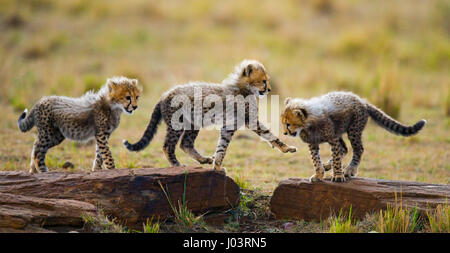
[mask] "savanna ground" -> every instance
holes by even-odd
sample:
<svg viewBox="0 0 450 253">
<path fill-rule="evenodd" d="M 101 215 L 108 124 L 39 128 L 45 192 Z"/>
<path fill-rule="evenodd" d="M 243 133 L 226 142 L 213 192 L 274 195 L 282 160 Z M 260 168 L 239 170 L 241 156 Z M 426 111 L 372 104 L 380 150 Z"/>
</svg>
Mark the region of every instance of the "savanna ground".
<svg viewBox="0 0 450 253">
<path fill-rule="evenodd" d="M 272 78 L 273 94 L 280 95 L 280 104 L 286 96 L 307 98 L 335 90 L 348 90 L 366 98 L 403 123 L 411 124 L 423 118 L 429 122 L 418 136 L 407 138 L 395 136 L 370 123 L 364 134 L 365 151 L 358 176 L 384 179 L 403 180 L 448 184 L 450 177 L 450 22 L 450 3 L 444 0 L 358 1 L 301 0 L 281 1 L 149 1 L 145 0 L 113 1 L 0 0 L 0 81 L 2 116 L 0 123 L 0 171 L 28 170 L 35 129 L 26 134 L 19 133 L 16 123 L 21 110 L 32 106 L 41 96 L 49 95 L 81 96 L 85 91 L 99 88 L 108 77 L 119 75 L 138 78 L 145 89 L 137 112 L 130 116 L 122 116 L 121 124 L 111 137 L 110 144 L 118 168 L 161 167 L 169 166 L 161 150 L 165 131 L 162 126 L 150 146 L 140 153 L 130 153 L 122 145 L 122 139 L 137 141 L 146 127 L 152 110 L 162 92 L 174 85 L 193 80 L 221 82 L 243 58 L 256 59 L 264 63 Z M 307 147 L 297 139 L 281 136 L 282 140 L 299 148 L 295 154 L 283 154 L 271 148 L 251 131 L 240 131 L 230 144 L 224 163 L 229 175 L 250 191 L 243 192 L 244 205 L 235 216 L 246 216 L 245 220 L 234 217 L 225 226 L 208 231 L 248 231 L 280 232 L 285 231 L 327 231 L 330 225 L 296 222 L 287 230 L 285 221 L 271 221 L 267 208 L 268 198 L 280 180 L 292 177 L 310 177 L 313 171 Z M 51 171 L 66 170 L 61 167 L 68 160 L 76 166 L 71 171 L 90 171 L 95 146 L 75 144 L 67 140 L 48 152 L 46 163 Z M 218 131 L 202 131 L 195 145 L 201 153 L 213 155 L 218 139 Z M 177 156 L 185 165 L 197 164 L 178 149 Z M 328 146 L 323 144 L 322 157 L 326 161 L 330 154 Z"/>
</svg>

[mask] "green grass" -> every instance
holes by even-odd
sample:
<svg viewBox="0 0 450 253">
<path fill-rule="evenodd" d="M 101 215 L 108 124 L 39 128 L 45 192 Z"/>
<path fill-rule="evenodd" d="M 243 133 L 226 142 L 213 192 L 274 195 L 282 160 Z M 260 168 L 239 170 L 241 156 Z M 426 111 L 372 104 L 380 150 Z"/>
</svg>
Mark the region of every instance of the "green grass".
<svg viewBox="0 0 450 253">
<path fill-rule="evenodd" d="M 147 219 L 146 223 L 144 224 L 143 225 L 143 232 L 146 233 L 159 233 L 160 231 L 160 225 L 159 221 L 154 222 L 153 219 L 154 217 L 150 218 L 152 219 Z"/>
<path fill-rule="evenodd" d="M 329 218 L 329 222 L 330 226 L 329 231 L 331 233 L 356 233 L 361 231 L 358 227 L 358 221 L 355 221 L 352 217 L 352 207 L 350 207 L 348 214 L 349 215 L 344 215 L 341 209 L 338 216 L 332 216 Z"/>
<path fill-rule="evenodd" d="M 233 174 L 235 174 L 234 175 L 233 179 L 240 188 L 241 189 L 249 189 L 251 188 L 251 184 L 250 183 L 246 178 L 245 174 L 243 170 L 235 170 Z"/>
<path fill-rule="evenodd" d="M 159 183 L 161 188 L 173 212 L 175 220 L 179 228 L 183 231 L 188 231 L 193 229 L 196 227 L 200 227 L 200 228 L 204 227 L 203 215 L 197 216 L 189 210 L 186 199 L 186 191 L 187 173 L 186 169 L 184 184 L 182 199 L 177 201 L 177 205 L 173 203 L 168 190 L 164 188 L 160 181 Z"/>
</svg>

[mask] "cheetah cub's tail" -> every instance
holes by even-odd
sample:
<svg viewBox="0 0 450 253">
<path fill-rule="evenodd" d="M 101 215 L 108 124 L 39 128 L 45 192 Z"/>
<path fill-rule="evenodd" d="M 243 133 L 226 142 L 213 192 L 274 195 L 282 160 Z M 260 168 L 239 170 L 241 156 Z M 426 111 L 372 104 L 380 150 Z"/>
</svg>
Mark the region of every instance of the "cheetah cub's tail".
<svg viewBox="0 0 450 253">
<path fill-rule="evenodd" d="M 148 146 L 157 130 L 159 124 L 160 124 L 162 118 L 161 107 L 159 102 L 155 107 L 153 112 L 149 123 L 142 137 L 138 142 L 134 144 L 130 144 L 127 140 L 123 140 L 123 143 L 128 150 L 133 151 L 139 151 L 143 149 Z"/>
<path fill-rule="evenodd" d="M 378 108 L 371 104 L 367 103 L 367 109 L 370 116 L 377 124 L 392 133 L 399 135 L 406 136 L 410 136 L 416 134 L 423 128 L 427 121 L 423 119 L 411 126 L 406 126 L 395 120 Z"/>
<path fill-rule="evenodd" d="M 28 115 L 28 111 L 26 108 L 23 113 L 20 116 L 18 120 L 18 127 L 21 132 L 26 132 L 30 130 L 35 124 L 34 117 L 34 113 L 33 109 Z"/>
</svg>

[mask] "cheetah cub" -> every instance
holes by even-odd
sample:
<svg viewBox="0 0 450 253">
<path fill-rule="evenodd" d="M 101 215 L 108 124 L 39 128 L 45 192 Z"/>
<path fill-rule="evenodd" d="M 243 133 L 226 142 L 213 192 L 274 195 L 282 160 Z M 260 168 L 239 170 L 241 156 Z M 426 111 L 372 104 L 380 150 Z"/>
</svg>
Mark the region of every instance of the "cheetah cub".
<svg viewBox="0 0 450 253">
<path fill-rule="evenodd" d="M 295 152 L 296 148 L 283 143 L 255 118 L 251 119 L 251 111 L 253 115 L 257 115 L 256 97 L 261 97 L 269 93 L 271 89 L 269 82 L 269 77 L 264 66 L 260 62 L 253 60 L 244 60 L 235 67 L 235 71 L 221 83 L 193 82 L 176 86 L 163 94 L 156 106 L 146 129 L 141 139 L 134 144 L 124 141 L 126 148 L 131 151 L 139 151 L 143 149 L 149 144 L 157 130 L 158 125 L 163 118 L 167 126 L 167 131 L 163 147 L 164 152 L 171 166 L 181 166 L 175 155 L 175 148 L 181 136 L 181 149 L 201 164 L 213 164 L 214 170 L 224 170 L 221 165 L 226 153 L 227 148 L 236 130 L 245 125 L 266 141 L 283 152 Z M 194 148 L 194 142 L 199 133 L 199 129 L 211 125 L 220 125 L 220 136 L 214 157 L 205 157 Z M 183 106 L 187 104 L 195 106 L 186 108 L 187 117 L 181 117 L 184 121 L 182 128 L 177 128 L 172 124 L 172 120 L 181 118 L 178 113 L 182 107 L 179 102 L 184 99 Z M 215 112 L 218 120 L 214 122 L 205 121 L 217 104 L 224 107 Z M 228 98 L 245 98 L 243 104 L 244 112 L 240 111 L 238 103 L 228 103 Z M 201 105 L 196 109 L 195 104 Z M 255 123 L 252 128 L 251 122 Z M 201 119 L 196 122 L 196 118 Z M 237 117 L 233 115 L 242 115 Z"/>
<path fill-rule="evenodd" d="M 416 134 L 422 129 L 426 122 L 425 120 L 420 120 L 412 126 L 406 126 L 398 122 L 373 105 L 354 94 L 349 92 L 333 92 L 307 100 L 296 98 L 287 98 L 285 101 L 285 109 L 283 110 L 281 118 L 285 135 L 300 136 L 301 140 L 308 143 L 313 163 L 316 173 L 309 179 L 312 181 L 321 181 L 324 176 L 324 172 L 333 169 L 333 174 L 332 181 L 337 182 L 344 182 L 346 179 L 356 175 L 363 151 L 364 151 L 361 136 L 369 117 L 370 117 L 380 126 L 394 134 L 405 136 L 410 136 Z M 346 132 L 349 138 L 353 151 L 353 156 L 351 162 L 343 171 L 341 165 L 341 161 L 348 151 L 345 143 L 341 136 Z M 319 144 L 327 142 L 331 145 L 332 157 L 325 165 L 322 165 L 319 153 Z"/>
<path fill-rule="evenodd" d="M 37 129 L 37 138 L 34 144 L 31 156 L 30 173 L 43 172 L 49 171 L 45 164 L 45 155 L 49 149 L 59 144 L 66 138 L 77 141 L 86 141 L 95 137 L 96 143 L 96 155 L 92 169 L 93 171 L 102 169 L 103 164 L 109 169 L 115 169 L 115 163 L 108 145 L 108 140 L 112 132 L 118 127 L 120 119 L 121 113 L 124 112 L 131 115 L 137 108 L 137 102 L 142 91 L 141 87 L 136 79 L 129 79 L 125 77 L 114 77 L 107 80 L 106 84 L 96 93 L 89 91 L 84 96 L 77 98 L 73 98 L 61 96 L 52 96 L 44 97 L 38 102 L 33 107 L 28 114 L 26 109 L 18 119 L 18 126 L 21 132 L 28 132 L 35 125 Z"/>
</svg>

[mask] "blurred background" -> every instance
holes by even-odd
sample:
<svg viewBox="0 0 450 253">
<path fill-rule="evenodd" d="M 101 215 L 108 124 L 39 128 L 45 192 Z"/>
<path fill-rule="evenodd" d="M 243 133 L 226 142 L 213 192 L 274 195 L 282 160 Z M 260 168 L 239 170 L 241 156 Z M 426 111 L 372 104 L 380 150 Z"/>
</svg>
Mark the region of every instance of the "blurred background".
<svg viewBox="0 0 450 253">
<path fill-rule="evenodd" d="M 424 117 L 429 123 L 419 135 L 409 138 L 396 137 L 370 123 L 364 134 L 365 151 L 360 169 L 360 176 L 445 183 L 450 183 L 450 89 L 449 85 L 450 49 L 450 0 L 408 0 L 386 1 L 364 0 L 216 1 L 206 1 L 90 0 L 0 0 L 0 103 L 3 109 L 0 130 L 0 170 L 28 170 L 29 156 L 34 138 L 33 133 L 22 134 L 17 130 L 16 121 L 22 109 L 31 107 L 43 95 L 81 96 L 87 90 L 99 88 L 109 76 L 122 75 L 139 79 L 144 88 L 139 110 L 134 115 L 122 117 L 121 124 L 111 138 L 111 146 L 118 167 L 168 166 L 161 149 L 165 130 L 162 126 L 155 140 L 142 153 L 130 153 L 121 146 L 121 139 L 138 140 L 146 127 L 150 114 L 160 95 L 171 86 L 193 80 L 220 82 L 233 70 L 233 66 L 245 58 L 256 59 L 264 64 L 272 78 L 273 94 L 280 94 L 280 104 L 286 96 L 306 98 L 335 90 L 352 91 L 372 102 L 403 123 L 411 124 Z M 309 177 L 313 172 L 307 147 L 297 139 L 282 137 L 285 141 L 300 148 L 295 154 L 282 154 L 272 149 L 251 132 L 244 131 L 236 135 L 223 164 L 235 179 L 269 191 L 284 177 Z M 95 147 L 66 141 L 48 152 L 47 163 L 50 170 L 63 170 L 62 165 L 68 160 L 76 166 L 72 170 L 90 171 Z M 216 131 L 203 131 L 195 144 L 199 150 L 208 155 L 214 154 L 218 136 Z M 185 164 L 196 165 L 194 161 L 178 150 L 178 158 Z M 323 145 L 323 161 L 329 156 L 328 146 Z"/>
</svg>

